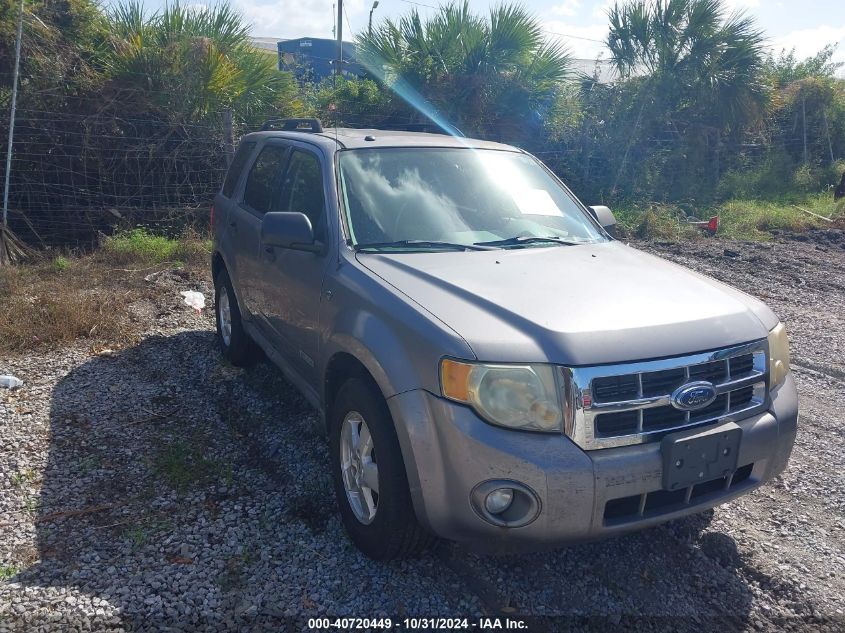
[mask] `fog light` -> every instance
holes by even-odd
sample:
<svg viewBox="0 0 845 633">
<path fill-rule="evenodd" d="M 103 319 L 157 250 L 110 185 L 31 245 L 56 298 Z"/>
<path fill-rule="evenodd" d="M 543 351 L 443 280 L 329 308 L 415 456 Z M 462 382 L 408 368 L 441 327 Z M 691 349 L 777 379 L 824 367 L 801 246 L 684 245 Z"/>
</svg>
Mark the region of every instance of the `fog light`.
<svg viewBox="0 0 845 633">
<path fill-rule="evenodd" d="M 514 492 L 512 488 L 499 488 L 490 492 L 485 499 L 485 506 L 488 512 L 494 515 L 500 514 L 509 508 L 513 500 Z"/>
</svg>

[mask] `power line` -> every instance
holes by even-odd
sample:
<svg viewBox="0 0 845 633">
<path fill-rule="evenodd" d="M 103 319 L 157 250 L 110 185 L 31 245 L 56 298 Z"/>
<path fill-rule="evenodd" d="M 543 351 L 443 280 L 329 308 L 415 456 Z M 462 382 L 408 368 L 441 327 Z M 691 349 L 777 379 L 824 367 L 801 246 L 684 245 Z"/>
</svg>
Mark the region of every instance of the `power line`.
<svg viewBox="0 0 845 633">
<path fill-rule="evenodd" d="M 587 41 L 601 44 L 605 45 L 607 43 L 605 41 L 592 38 L 590 38 L 552 31 L 546 29 L 542 29 L 543 32 L 549 34 L 574 39 Z"/>
<path fill-rule="evenodd" d="M 349 19 L 347 9 L 346 11 L 346 6 L 343 7 L 343 12 L 346 20 L 347 26 L 349 30 L 350 35 L 354 34 L 353 33 L 353 30 Z"/>
</svg>

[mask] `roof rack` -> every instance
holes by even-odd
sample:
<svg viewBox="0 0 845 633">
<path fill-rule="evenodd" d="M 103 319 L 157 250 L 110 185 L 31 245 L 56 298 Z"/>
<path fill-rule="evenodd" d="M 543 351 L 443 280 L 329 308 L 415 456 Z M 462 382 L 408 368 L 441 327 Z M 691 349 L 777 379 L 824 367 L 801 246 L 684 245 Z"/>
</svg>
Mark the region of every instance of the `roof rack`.
<svg viewBox="0 0 845 633">
<path fill-rule="evenodd" d="M 261 131 L 281 130 L 282 131 L 296 131 L 317 133 L 321 133 L 323 129 L 320 119 L 315 118 L 289 118 L 285 119 L 270 119 L 263 124 Z"/>
</svg>

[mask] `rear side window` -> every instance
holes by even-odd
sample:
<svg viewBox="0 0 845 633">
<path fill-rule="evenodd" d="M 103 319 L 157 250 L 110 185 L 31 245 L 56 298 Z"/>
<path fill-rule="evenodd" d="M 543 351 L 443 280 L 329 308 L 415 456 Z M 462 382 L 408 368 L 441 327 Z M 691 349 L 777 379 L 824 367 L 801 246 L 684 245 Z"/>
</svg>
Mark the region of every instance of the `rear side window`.
<svg viewBox="0 0 845 633">
<path fill-rule="evenodd" d="M 256 141 L 249 141 L 240 145 L 236 153 L 228 170 L 222 190 L 222 194 L 227 197 L 231 198 L 243 170 L 256 145 Z"/>
<path fill-rule="evenodd" d="M 256 211 L 263 213 L 270 211 L 281 184 L 287 151 L 285 147 L 274 145 L 269 145 L 262 150 L 249 173 L 244 192 L 244 203 Z"/>
</svg>

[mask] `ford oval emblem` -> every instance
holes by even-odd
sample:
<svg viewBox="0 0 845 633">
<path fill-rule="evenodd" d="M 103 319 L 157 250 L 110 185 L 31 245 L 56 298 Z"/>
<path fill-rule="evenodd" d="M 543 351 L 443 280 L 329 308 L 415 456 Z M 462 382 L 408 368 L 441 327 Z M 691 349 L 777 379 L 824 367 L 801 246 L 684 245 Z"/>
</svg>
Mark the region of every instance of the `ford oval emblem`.
<svg viewBox="0 0 845 633">
<path fill-rule="evenodd" d="M 683 411 L 694 411 L 705 407 L 712 403 L 717 397 L 717 391 L 710 382 L 702 381 L 685 384 L 678 388 L 671 396 L 671 402 L 674 407 Z"/>
</svg>

